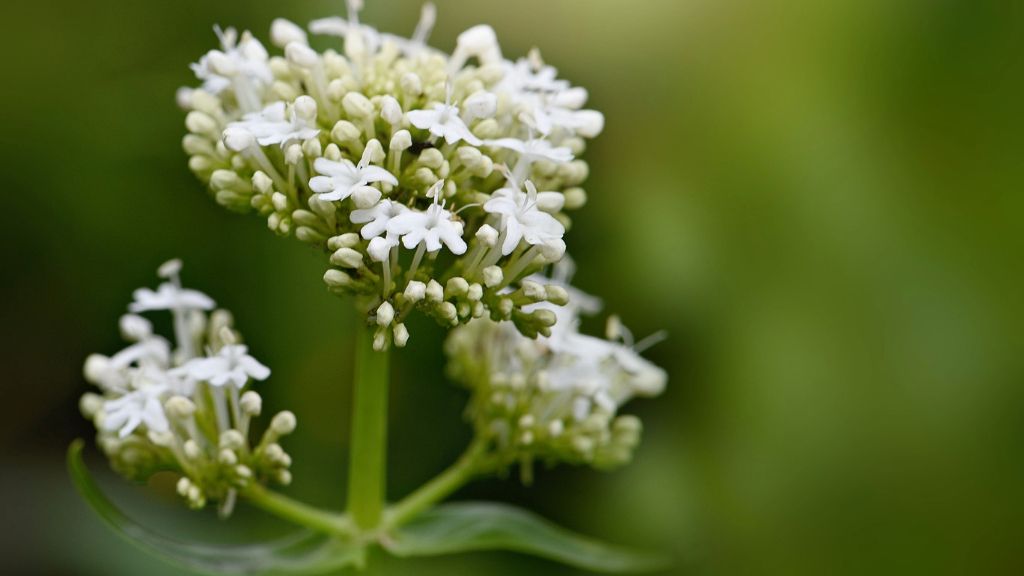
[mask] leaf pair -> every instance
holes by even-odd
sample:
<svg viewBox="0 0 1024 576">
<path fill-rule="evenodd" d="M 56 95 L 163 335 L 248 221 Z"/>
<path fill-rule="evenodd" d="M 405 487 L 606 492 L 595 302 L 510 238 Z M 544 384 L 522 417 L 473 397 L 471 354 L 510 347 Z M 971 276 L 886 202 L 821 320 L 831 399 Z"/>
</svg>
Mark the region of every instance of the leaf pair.
<svg viewBox="0 0 1024 576">
<path fill-rule="evenodd" d="M 466 502 L 442 505 L 425 513 L 399 529 L 386 540 L 385 548 L 394 555 L 402 557 L 429 556 L 484 550 L 506 550 L 530 554 L 589 570 L 603 572 L 636 572 L 654 570 L 665 566 L 663 559 L 610 546 L 561 528 L 530 512 L 503 504 Z M 252 545 L 224 546 L 181 542 L 155 533 L 130 519 L 103 495 L 82 460 L 83 441 L 77 439 L 69 448 L 67 462 L 74 485 L 92 509 L 118 534 L 141 549 L 187 569 L 208 574 L 322 574 L 348 567 L 360 567 L 365 564 L 367 548 L 316 532 L 304 531 L 278 540 Z"/>
</svg>

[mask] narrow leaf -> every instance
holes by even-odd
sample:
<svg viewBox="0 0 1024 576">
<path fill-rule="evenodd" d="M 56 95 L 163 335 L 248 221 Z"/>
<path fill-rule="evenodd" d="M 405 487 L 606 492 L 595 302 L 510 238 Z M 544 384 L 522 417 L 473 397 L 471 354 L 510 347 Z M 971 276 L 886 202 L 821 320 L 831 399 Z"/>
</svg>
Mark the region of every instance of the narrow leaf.
<svg viewBox="0 0 1024 576">
<path fill-rule="evenodd" d="M 141 549 L 179 566 L 205 574 L 235 574 L 250 575 L 271 573 L 286 574 L 321 574 L 354 565 L 361 565 L 365 559 L 365 549 L 353 546 L 325 535 L 309 531 L 302 531 L 275 541 L 249 545 L 214 545 L 182 542 L 156 533 L 130 519 L 111 502 L 101 491 L 82 460 L 83 441 L 79 439 L 72 443 L 68 450 L 67 465 L 74 484 L 85 501 L 117 534 Z"/>
<path fill-rule="evenodd" d="M 507 550 L 534 555 L 577 567 L 600 572 L 645 572 L 666 567 L 667 563 L 662 557 L 633 551 L 603 543 L 560 527 L 531 512 L 505 504 L 476 502 L 442 504 L 398 529 L 386 546 L 394 554 L 400 556 L 422 556 L 486 550 Z"/>
</svg>

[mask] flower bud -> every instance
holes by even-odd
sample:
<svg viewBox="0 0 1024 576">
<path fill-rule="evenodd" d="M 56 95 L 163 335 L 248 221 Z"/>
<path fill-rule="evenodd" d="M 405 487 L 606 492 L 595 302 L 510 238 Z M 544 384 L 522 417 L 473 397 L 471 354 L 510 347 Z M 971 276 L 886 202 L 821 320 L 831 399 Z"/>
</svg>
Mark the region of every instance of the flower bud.
<svg viewBox="0 0 1024 576">
<path fill-rule="evenodd" d="M 196 410 L 196 405 L 190 400 L 183 396 L 173 396 L 166 401 L 164 405 L 165 410 L 168 416 L 176 419 L 183 420 L 192 417 Z"/>
<path fill-rule="evenodd" d="M 342 106 L 348 115 L 359 118 L 363 118 L 371 116 L 374 111 L 372 103 L 362 94 L 358 92 L 349 92 L 342 98 Z"/>
<path fill-rule="evenodd" d="M 295 415 L 289 411 L 282 411 L 274 416 L 271 422 L 270 428 L 278 435 L 281 436 L 291 434 L 295 430 L 297 423 Z"/>
<path fill-rule="evenodd" d="M 153 326 L 147 319 L 135 314 L 127 314 L 120 317 L 119 327 L 122 335 L 126 340 L 133 341 L 140 341 L 150 337 L 153 333 Z"/>
<path fill-rule="evenodd" d="M 393 330 L 393 337 L 396 346 L 400 348 L 406 346 L 409 338 L 409 333 L 404 323 L 398 323 Z"/>
<path fill-rule="evenodd" d="M 380 100 L 381 112 L 381 117 L 384 121 L 393 126 L 398 125 L 403 121 L 403 113 L 400 105 L 397 99 L 390 95 L 386 95 Z"/>
<path fill-rule="evenodd" d="M 453 296 L 457 297 L 466 295 L 469 285 L 466 279 L 461 277 L 454 277 L 449 279 L 446 285 L 445 294 L 449 297 Z"/>
<path fill-rule="evenodd" d="M 371 239 L 367 247 L 367 253 L 373 262 L 385 262 L 389 257 L 391 250 L 396 244 L 388 241 L 385 237 L 376 237 Z"/>
<path fill-rule="evenodd" d="M 350 195 L 356 208 L 363 209 L 371 208 L 377 204 L 382 196 L 380 190 L 371 186 L 360 186 Z"/>
<path fill-rule="evenodd" d="M 419 96 L 423 91 L 422 81 L 418 75 L 412 72 L 408 72 L 401 77 L 400 84 L 402 90 L 409 95 L 414 96 Z"/>
<path fill-rule="evenodd" d="M 249 148 L 256 144 L 255 138 L 251 132 L 243 128 L 228 128 L 223 133 L 223 141 L 225 146 L 229 149 L 236 152 L 240 152 Z"/>
<path fill-rule="evenodd" d="M 346 273 L 340 270 L 334 269 L 333 268 L 327 270 L 324 275 L 324 281 L 329 287 L 336 288 L 346 287 L 352 284 L 352 278 Z"/>
<path fill-rule="evenodd" d="M 502 269 L 499 266 L 493 265 L 483 269 L 483 276 L 485 285 L 489 287 L 494 287 L 499 285 L 504 281 Z"/>
<path fill-rule="evenodd" d="M 317 103 L 313 98 L 307 95 L 302 95 L 295 99 L 293 104 L 295 112 L 298 117 L 311 122 L 315 120 L 317 116 Z"/>
<path fill-rule="evenodd" d="M 407 300 L 413 303 L 423 300 L 426 294 L 426 284 L 420 281 L 413 280 L 408 283 L 404 292 L 404 294 Z"/>
<path fill-rule="evenodd" d="M 409 131 L 404 129 L 398 131 L 393 135 L 388 148 L 393 151 L 404 151 L 412 146 L 412 139 Z"/>
<path fill-rule="evenodd" d="M 471 95 L 463 102 L 462 107 L 465 114 L 471 118 L 488 118 L 494 115 L 497 109 L 497 97 L 492 93 L 484 91 L 478 91 Z"/>
<path fill-rule="evenodd" d="M 305 69 L 311 69 L 317 65 L 319 61 L 319 54 L 308 46 L 302 43 L 293 41 L 285 46 L 285 56 L 289 63 L 297 67 Z"/>
<path fill-rule="evenodd" d="M 476 237 L 485 245 L 492 248 L 495 245 L 499 235 L 498 231 L 488 224 L 485 224 L 480 227 L 476 233 Z"/>
<path fill-rule="evenodd" d="M 240 407 L 244 414 L 254 417 L 260 415 L 262 408 L 262 398 L 257 392 L 250 390 L 241 395 L 239 402 Z"/>
<path fill-rule="evenodd" d="M 358 268 L 363 265 L 363 257 L 361 253 L 350 248 L 341 248 L 333 253 L 330 258 L 331 264 L 347 268 Z"/>
<path fill-rule="evenodd" d="M 279 48 L 284 48 L 289 44 L 293 42 L 301 44 L 308 44 L 308 40 L 306 32 L 300 27 L 294 23 L 284 18 L 277 18 L 272 22 L 270 34 L 272 43 Z"/>
<path fill-rule="evenodd" d="M 432 278 L 427 284 L 425 295 L 428 301 L 437 302 L 441 302 L 444 297 L 444 291 L 441 285 Z"/>
<path fill-rule="evenodd" d="M 388 301 L 384 301 L 376 310 L 376 321 L 379 326 L 387 326 L 391 324 L 394 318 L 395 312 L 393 307 Z"/>
<path fill-rule="evenodd" d="M 234 76 L 238 73 L 238 68 L 233 59 L 223 52 L 216 50 L 212 50 L 207 55 L 207 61 L 211 70 L 217 75 L 229 77 Z"/>
<path fill-rule="evenodd" d="M 225 431 L 220 435 L 219 442 L 219 447 L 223 449 L 236 450 L 240 449 L 246 445 L 245 439 L 238 430 L 230 429 Z"/>
</svg>

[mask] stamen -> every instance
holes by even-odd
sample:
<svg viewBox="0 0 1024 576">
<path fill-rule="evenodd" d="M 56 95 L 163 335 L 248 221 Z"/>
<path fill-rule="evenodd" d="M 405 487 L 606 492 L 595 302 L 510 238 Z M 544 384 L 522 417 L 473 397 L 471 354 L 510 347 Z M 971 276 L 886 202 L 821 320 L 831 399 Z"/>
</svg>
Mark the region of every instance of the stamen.
<svg viewBox="0 0 1024 576">
<path fill-rule="evenodd" d="M 668 339 L 668 332 L 665 330 L 660 330 L 650 335 L 633 345 L 633 349 L 636 353 L 640 353 Z"/>
<path fill-rule="evenodd" d="M 417 44 L 425 44 L 431 33 L 436 21 L 436 6 L 431 2 L 426 2 L 421 9 L 420 19 L 416 27 L 413 35 L 411 41 Z"/>
</svg>

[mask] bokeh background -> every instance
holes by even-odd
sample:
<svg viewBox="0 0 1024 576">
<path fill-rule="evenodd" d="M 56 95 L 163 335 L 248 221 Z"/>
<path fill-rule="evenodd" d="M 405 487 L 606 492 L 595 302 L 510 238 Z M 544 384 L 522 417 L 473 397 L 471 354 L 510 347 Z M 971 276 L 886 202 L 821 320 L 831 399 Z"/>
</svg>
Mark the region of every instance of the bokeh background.
<svg viewBox="0 0 1024 576">
<path fill-rule="evenodd" d="M 672 337 L 648 353 L 672 374 L 664 397 L 630 406 L 647 424 L 635 465 L 609 474 L 565 468 L 542 473 L 533 487 L 492 480 L 467 488 L 459 498 L 494 498 L 530 506 L 567 526 L 614 541 L 673 551 L 677 574 L 1018 574 L 1024 572 L 1024 449 L 1024 355 L 1021 346 L 1024 240 L 1024 3 L 944 0 L 515 0 L 436 0 L 441 16 L 432 43 L 450 49 L 459 30 L 484 21 L 496 27 L 507 55 L 522 55 L 534 45 L 573 82 L 590 88 L 592 106 L 607 114 L 607 130 L 590 148 L 589 202 L 569 236 L 581 287 L 602 297 L 640 336 L 665 328 Z M 301 22 L 343 10 L 342 1 L 45 1 L 4 3 L 0 11 L 4 60 L 0 90 L 0 156 L 3 160 L 3 406 L 0 410 L 0 573 L 13 575 L 156 576 L 182 573 L 138 552 L 103 527 L 77 498 L 63 468 L 63 451 L 72 438 L 91 434 L 76 408 L 84 356 L 119 349 L 116 322 L 135 287 L 155 284 L 154 269 L 171 256 L 185 259 L 185 280 L 235 312 L 249 343 L 275 372 L 262 391 L 270 408 L 293 408 L 301 425 L 287 447 L 295 456 L 295 497 L 340 508 L 346 461 L 352 318 L 347 304 L 329 295 L 321 283 L 322 258 L 297 242 L 278 240 L 258 219 L 235 216 L 215 206 L 186 168 L 174 88 L 192 81 L 187 65 L 214 45 L 213 23 L 252 29 L 264 38 L 275 15 Z M 441 331 L 425 323 L 395 360 L 389 489 L 396 498 L 447 465 L 469 438 L 460 416 L 465 394 L 442 379 Z M 234 541 L 285 529 L 279 522 L 252 510 L 227 523 L 182 509 L 165 481 L 141 488 L 118 482 L 95 457 L 91 462 L 108 492 L 130 512 L 167 532 Z M 497 552 L 417 561 L 377 559 L 372 574 L 567 574 L 564 566 Z M 363 18 L 388 31 L 411 31 L 419 12 L 415 0 L 370 0 Z"/>
</svg>

